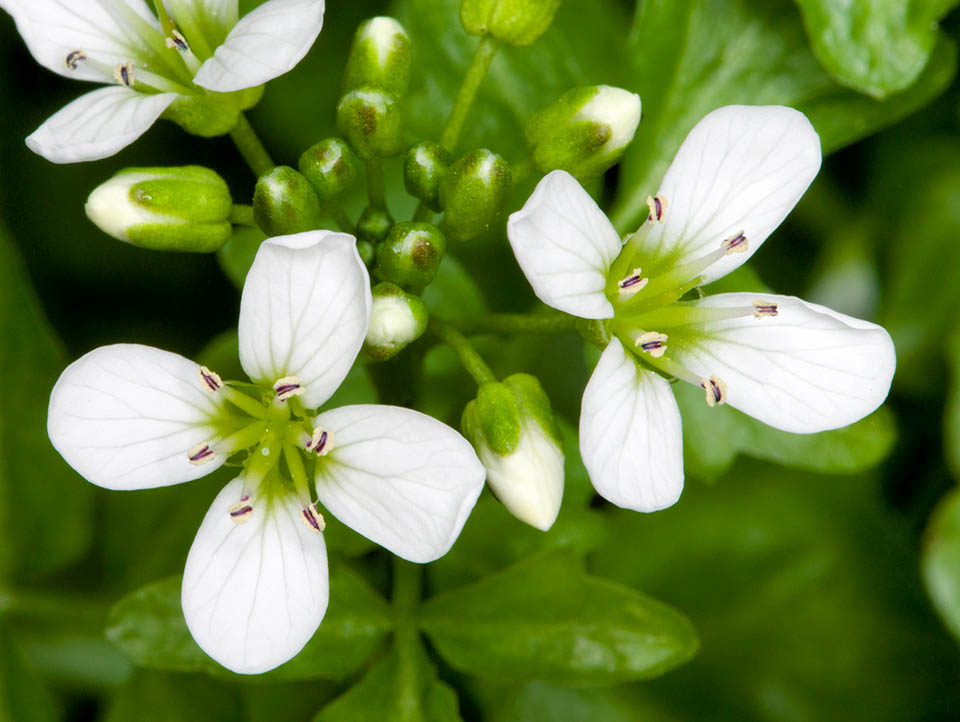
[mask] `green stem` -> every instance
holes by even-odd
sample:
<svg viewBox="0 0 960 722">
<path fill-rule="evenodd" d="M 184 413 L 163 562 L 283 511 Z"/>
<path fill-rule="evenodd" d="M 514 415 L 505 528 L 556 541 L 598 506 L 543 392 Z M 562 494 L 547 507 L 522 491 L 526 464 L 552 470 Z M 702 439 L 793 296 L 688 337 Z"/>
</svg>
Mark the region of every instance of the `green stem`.
<svg viewBox="0 0 960 722">
<path fill-rule="evenodd" d="M 499 41 L 488 35 L 482 38 L 476 49 L 472 61 L 456 98 L 449 118 L 441 138 L 441 144 L 451 152 L 455 149 L 461 133 L 463 125 L 478 91 L 492 60 L 500 46 Z"/>
<path fill-rule="evenodd" d="M 337 225 L 341 230 L 355 236 L 356 229 L 354 224 L 340 205 L 332 200 L 325 203 L 325 209 Z"/>
<path fill-rule="evenodd" d="M 525 181 L 535 170 L 533 159 L 529 157 L 526 157 L 511 166 L 511 174 L 512 182 L 515 186 Z"/>
<path fill-rule="evenodd" d="M 369 202 L 373 207 L 387 211 L 386 198 L 386 194 L 384 174 L 381 159 L 374 157 L 366 161 L 367 175 L 367 189 Z"/>
<path fill-rule="evenodd" d="M 571 332 L 576 331 L 578 319 L 572 316 L 560 313 L 545 315 L 510 314 L 492 314 L 470 319 L 457 324 L 460 330 L 475 333 L 485 332 L 506 333 L 551 334 Z"/>
<path fill-rule="evenodd" d="M 239 112 L 237 124 L 230 133 L 230 137 L 255 175 L 259 177 L 274 167 L 274 163 L 244 114 Z"/>
<path fill-rule="evenodd" d="M 461 363 L 465 369 L 479 386 L 492 382 L 496 382 L 497 378 L 489 367 L 466 337 L 450 325 L 432 318 L 429 323 L 430 331 L 455 351 Z"/>
<path fill-rule="evenodd" d="M 433 211 L 427 206 L 425 202 L 420 201 L 415 211 L 413 218 L 413 222 L 432 222 L 433 218 Z"/>
<path fill-rule="evenodd" d="M 419 719 L 422 662 L 417 658 L 423 654 L 416 618 L 416 613 L 422 596 L 422 566 L 394 557 L 393 566 L 393 584 L 392 605 L 395 618 L 394 649 L 397 660 L 399 693 L 397 697 L 398 703 L 392 718 L 403 721 Z"/>
<path fill-rule="evenodd" d="M 229 217 L 230 222 L 235 225 L 243 225 L 256 227 L 257 225 L 254 219 L 253 209 L 251 205 L 234 204 Z"/>
</svg>

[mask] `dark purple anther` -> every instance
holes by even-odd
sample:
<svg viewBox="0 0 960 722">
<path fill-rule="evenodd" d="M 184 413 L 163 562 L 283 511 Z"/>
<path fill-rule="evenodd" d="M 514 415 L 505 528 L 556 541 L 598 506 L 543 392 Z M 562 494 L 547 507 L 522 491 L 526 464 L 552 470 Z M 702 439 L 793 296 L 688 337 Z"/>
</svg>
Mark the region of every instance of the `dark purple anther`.
<svg viewBox="0 0 960 722">
<path fill-rule="evenodd" d="M 192 463 L 201 463 L 214 455 L 214 452 L 209 445 L 205 444 L 193 453 L 188 456 L 189 461 Z"/>
<path fill-rule="evenodd" d="M 246 505 L 236 509 L 234 509 L 229 512 L 231 517 L 235 518 L 242 517 L 252 512 L 252 506 Z M 245 500 L 249 497 L 244 497 L 243 500 Z"/>
<path fill-rule="evenodd" d="M 729 252 L 744 250 L 746 250 L 746 245 L 747 239 L 742 230 L 739 233 L 732 237 L 723 241 L 721 247 L 724 251 Z"/>
<path fill-rule="evenodd" d="M 317 532 L 322 532 L 321 528 L 312 510 L 308 508 L 302 510 L 303 516 L 308 525 L 312 528 Z"/>
<path fill-rule="evenodd" d="M 638 275 L 634 275 L 620 281 L 619 284 L 620 288 L 629 288 L 639 283 L 643 279 Z"/>
<path fill-rule="evenodd" d="M 205 367 L 200 367 L 200 374 L 203 381 L 210 391 L 214 392 L 223 386 L 223 382 L 219 376 Z"/>
<path fill-rule="evenodd" d="M 80 50 L 73 50 L 65 57 L 65 64 L 68 69 L 75 70 L 78 66 L 79 62 L 86 59 L 86 55 Z"/>
</svg>

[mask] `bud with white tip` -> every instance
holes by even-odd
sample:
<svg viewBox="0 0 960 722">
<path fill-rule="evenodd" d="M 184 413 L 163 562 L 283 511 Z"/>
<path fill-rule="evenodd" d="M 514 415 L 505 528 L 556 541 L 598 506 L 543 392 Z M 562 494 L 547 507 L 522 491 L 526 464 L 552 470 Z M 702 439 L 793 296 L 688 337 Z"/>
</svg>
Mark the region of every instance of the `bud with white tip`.
<svg viewBox="0 0 960 722">
<path fill-rule="evenodd" d="M 544 174 L 553 170 L 565 170 L 579 179 L 588 179 L 598 176 L 619 161 L 634 136 L 641 118 L 641 102 L 638 95 L 616 87 L 601 85 L 575 88 L 563 94 L 560 98 L 531 116 L 525 127 L 525 136 L 536 167 Z"/>
<path fill-rule="evenodd" d="M 425 331 L 428 319 L 428 313 L 424 302 L 418 297 L 407 293 L 397 286 L 388 282 L 382 282 L 372 289 L 372 304 L 370 322 L 363 347 L 374 360 L 383 361 L 393 357 L 409 344 L 419 338 Z"/>
<path fill-rule="evenodd" d="M 522 521 L 545 531 L 552 526 L 559 512 L 562 499 L 564 478 L 564 459 L 560 432 L 552 413 L 549 400 L 536 377 L 523 373 L 512 375 L 503 381 L 484 384 L 478 391 L 477 398 L 469 403 L 463 412 L 462 425 L 464 434 L 473 444 L 487 471 L 487 481 L 496 495 L 511 513 Z"/>
<path fill-rule="evenodd" d="M 192 252 L 214 252 L 231 237 L 232 227 L 229 220 L 233 205 L 227 183 L 216 173 L 204 166 L 129 168 L 120 171 L 90 194 L 85 205 L 86 214 L 101 230 L 115 238 L 142 247 L 157 250 Z"/>
</svg>

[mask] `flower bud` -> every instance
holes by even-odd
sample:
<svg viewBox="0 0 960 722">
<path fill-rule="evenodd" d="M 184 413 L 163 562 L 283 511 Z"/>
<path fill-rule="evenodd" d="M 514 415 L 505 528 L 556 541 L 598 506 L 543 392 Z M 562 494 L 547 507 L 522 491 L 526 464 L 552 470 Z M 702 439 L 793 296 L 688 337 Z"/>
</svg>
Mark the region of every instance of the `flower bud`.
<svg viewBox="0 0 960 722">
<path fill-rule="evenodd" d="M 329 138 L 318 143 L 309 148 L 300 156 L 298 164 L 300 173 L 310 182 L 321 202 L 331 200 L 353 184 L 359 176 L 356 157 L 345 141 L 338 138 Z"/>
<path fill-rule="evenodd" d="M 131 168 L 122 170 L 90 193 L 85 206 L 86 214 L 100 229 L 117 239 L 142 247 L 157 250 L 196 252 L 211 252 L 220 248 L 231 236 L 232 228 L 229 218 L 232 210 L 232 201 L 226 182 L 211 169 L 198 166 L 179 167 Z"/>
<path fill-rule="evenodd" d="M 277 166 L 260 177 L 257 181 L 254 192 L 253 207 L 255 221 L 268 236 L 286 235 L 314 229 L 319 226 L 320 212 L 319 200 L 310 183 L 304 176 L 289 166 Z"/>
<path fill-rule="evenodd" d="M 466 406 L 462 419 L 463 434 L 472 442 L 487 471 L 487 480 L 494 493 L 515 517 L 546 532 L 554 523 L 560 508 L 563 493 L 564 469 L 561 434 L 551 411 L 549 400 L 535 377 L 527 374 L 514 374 L 503 381 L 484 384 L 479 390 L 476 399 Z"/>
<path fill-rule="evenodd" d="M 428 141 L 424 141 L 411 147 L 406 154 L 404 166 L 404 182 L 406 190 L 410 195 L 419 199 L 436 212 L 441 210 L 439 203 L 439 187 L 441 179 L 452 159 L 449 152 L 440 144 Z"/>
<path fill-rule="evenodd" d="M 390 94 L 371 86 L 363 86 L 349 92 L 342 97 L 337 108 L 337 124 L 340 132 L 348 141 L 359 157 L 365 160 L 377 157 L 389 157 L 400 153 L 404 150 L 402 113 L 398 104 Z"/>
<path fill-rule="evenodd" d="M 423 334 L 427 326 L 428 314 L 425 304 L 419 297 L 407 293 L 393 283 L 386 282 L 376 285 L 372 290 L 372 307 L 369 326 L 365 340 L 365 349 L 374 360 L 384 361 L 392 357 Z"/>
<path fill-rule="evenodd" d="M 439 186 L 439 203 L 444 212 L 442 228 L 446 235 L 456 241 L 466 241 L 481 235 L 502 212 L 508 199 L 512 180 L 510 166 L 503 158 L 484 148 L 472 152 L 461 158 L 444 173 Z"/>
<path fill-rule="evenodd" d="M 362 212 L 357 222 L 357 238 L 375 245 L 381 243 L 387 236 L 394 223 L 392 216 L 385 210 L 372 206 L 367 206 Z"/>
<path fill-rule="evenodd" d="M 602 85 L 576 88 L 565 93 L 556 101 L 532 115 L 526 124 L 525 135 L 535 166 L 543 173 L 558 169 L 565 170 L 580 179 L 588 179 L 598 176 L 619 161 L 634 135 L 641 118 L 641 102 L 638 95 L 616 87 Z"/>
<path fill-rule="evenodd" d="M 409 81 L 411 59 L 410 40 L 402 25 L 393 18 L 380 16 L 364 21 L 357 29 L 349 55 L 343 81 L 343 94 L 363 86 L 371 86 L 387 93 L 397 99 L 401 99 L 406 92 Z"/>
<path fill-rule="evenodd" d="M 379 277 L 416 292 L 422 291 L 434 278 L 446 249 L 446 241 L 444 235 L 433 224 L 408 222 L 394 225 L 386 239 L 377 249 L 375 273 Z"/>
<path fill-rule="evenodd" d="M 460 13 L 461 23 L 467 32 L 474 35 L 490 35 L 505 43 L 516 46 L 527 46 L 536 41 L 549 27 L 560 5 L 561 0 L 461 0 Z"/>
</svg>

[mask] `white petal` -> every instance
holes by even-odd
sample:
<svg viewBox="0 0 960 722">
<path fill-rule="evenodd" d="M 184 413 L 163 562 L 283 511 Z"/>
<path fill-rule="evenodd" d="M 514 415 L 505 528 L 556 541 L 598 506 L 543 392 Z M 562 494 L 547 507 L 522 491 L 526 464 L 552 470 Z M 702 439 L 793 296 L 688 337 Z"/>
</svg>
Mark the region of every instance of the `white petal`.
<svg viewBox="0 0 960 722">
<path fill-rule="evenodd" d="M 793 297 L 768 294 L 735 293 L 711 295 L 697 302 L 698 306 L 710 308 L 749 308 L 754 300 L 761 299 L 778 305 L 778 316 L 761 318 L 748 316 L 707 324 L 701 336 L 670 345 L 668 353 L 695 374 L 702 377 L 717 376 L 726 383 L 728 398 L 726 403 L 776 428 L 797 433 L 811 433 L 846 426 L 874 411 L 886 398 L 896 365 L 895 352 L 889 334 L 881 327 Z"/>
<path fill-rule="evenodd" d="M 181 601 L 188 628 L 201 648 L 224 667 L 241 674 L 258 674 L 274 668 L 295 656 L 311 638 L 324 617 L 329 597 L 327 558 L 323 535 L 314 531 L 301 521 L 301 509 L 294 495 L 277 494 L 266 501 L 254 493 L 248 503 L 254 508 L 245 522 L 237 523 L 230 517 L 230 508 L 241 499 L 242 478 L 229 483 L 214 500 L 197 533 L 187 559 L 183 577 Z"/>
<path fill-rule="evenodd" d="M 743 231 L 747 239 L 747 251 L 726 255 L 703 274 L 706 282 L 725 275 L 746 261 L 790 212 L 818 172 L 822 160 L 819 137 L 806 117 L 798 111 L 783 106 L 726 106 L 708 114 L 688 134 L 666 174 L 658 192 L 667 202 L 664 222 L 654 225 L 644 243 L 644 250 L 652 262 L 692 260 L 718 249 L 722 241 Z"/>
<path fill-rule="evenodd" d="M 239 327 L 240 360 L 245 372 L 255 381 L 269 385 L 286 376 L 296 376 L 306 390 L 302 398 L 307 408 L 315 408 L 328 399 L 346 376 L 362 345 L 369 322 L 372 302 L 368 274 L 357 252 L 354 238 L 347 234 L 324 231 L 313 231 L 268 239 L 262 243 L 245 281 L 241 301 Z"/>
<path fill-rule="evenodd" d="M 214 441 L 216 433 L 211 421 L 219 414 L 222 401 L 204 389 L 197 364 L 179 355 L 150 347 L 130 344 L 119 344 L 95 349 L 74 362 L 62 373 L 51 394 L 48 416 L 48 433 L 54 446 L 69 464 L 90 482 L 109 489 L 130 490 L 172 485 L 204 476 L 219 467 L 226 460 L 218 454 L 202 465 L 190 464 L 187 455 L 195 446 Z"/>
<path fill-rule="evenodd" d="M 620 250 L 621 242 L 613 226 L 590 196 L 568 172 L 558 170 L 550 173 L 542 179 L 521 210 L 514 213 L 508 218 L 507 233 L 516 258 L 537 296 L 546 304 L 577 317 L 596 319 L 613 317 L 613 307 L 604 293 L 607 282 L 607 272 Z"/>
<path fill-rule="evenodd" d="M 619 340 L 613 338 L 605 349 L 584 391 L 579 428 L 581 457 L 598 494 L 620 507 L 646 512 L 667 508 L 677 501 L 683 489 L 683 463 L 681 417 L 669 383 L 654 372 L 641 370 L 636 362 L 626 354 Z"/>
<path fill-rule="evenodd" d="M 324 506 L 342 522 L 401 557 L 416 562 L 429 562 L 445 554 L 458 536 L 483 487 L 485 471 L 469 443 L 453 429 L 431 417 L 408 409 L 376 405 L 357 405 L 343 407 L 321 414 L 314 424 L 333 432 L 334 446 L 329 455 L 319 460 L 317 466 L 317 494 Z"/>
<path fill-rule="evenodd" d="M 74 70 L 66 65 L 67 54 L 79 50 L 88 57 L 108 67 L 137 60 L 143 49 L 142 41 L 124 29 L 97 0 L 0 0 L 0 7 L 12 15 L 19 31 L 34 58 L 45 67 L 61 75 L 80 80 L 110 81 L 103 74 L 89 64 L 78 62 Z M 117 0 L 125 3 L 159 31 L 159 23 L 142 0 Z"/>
<path fill-rule="evenodd" d="M 195 83 L 210 90 L 228 92 L 260 85 L 289 71 L 306 55 L 321 30 L 325 5 L 324 0 L 270 0 L 242 18 L 231 31 L 226 40 L 201 67 L 193 79 Z"/>
<path fill-rule="evenodd" d="M 149 129 L 178 95 L 171 93 L 147 95 L 122 86 L 112 86 L 86 93 L 53 115 L 26 139 L 27 146 L 36 153 L 55 163 L 66 163 L 96 160 L 111 156 L 133 142 Z"/>
</svg>

